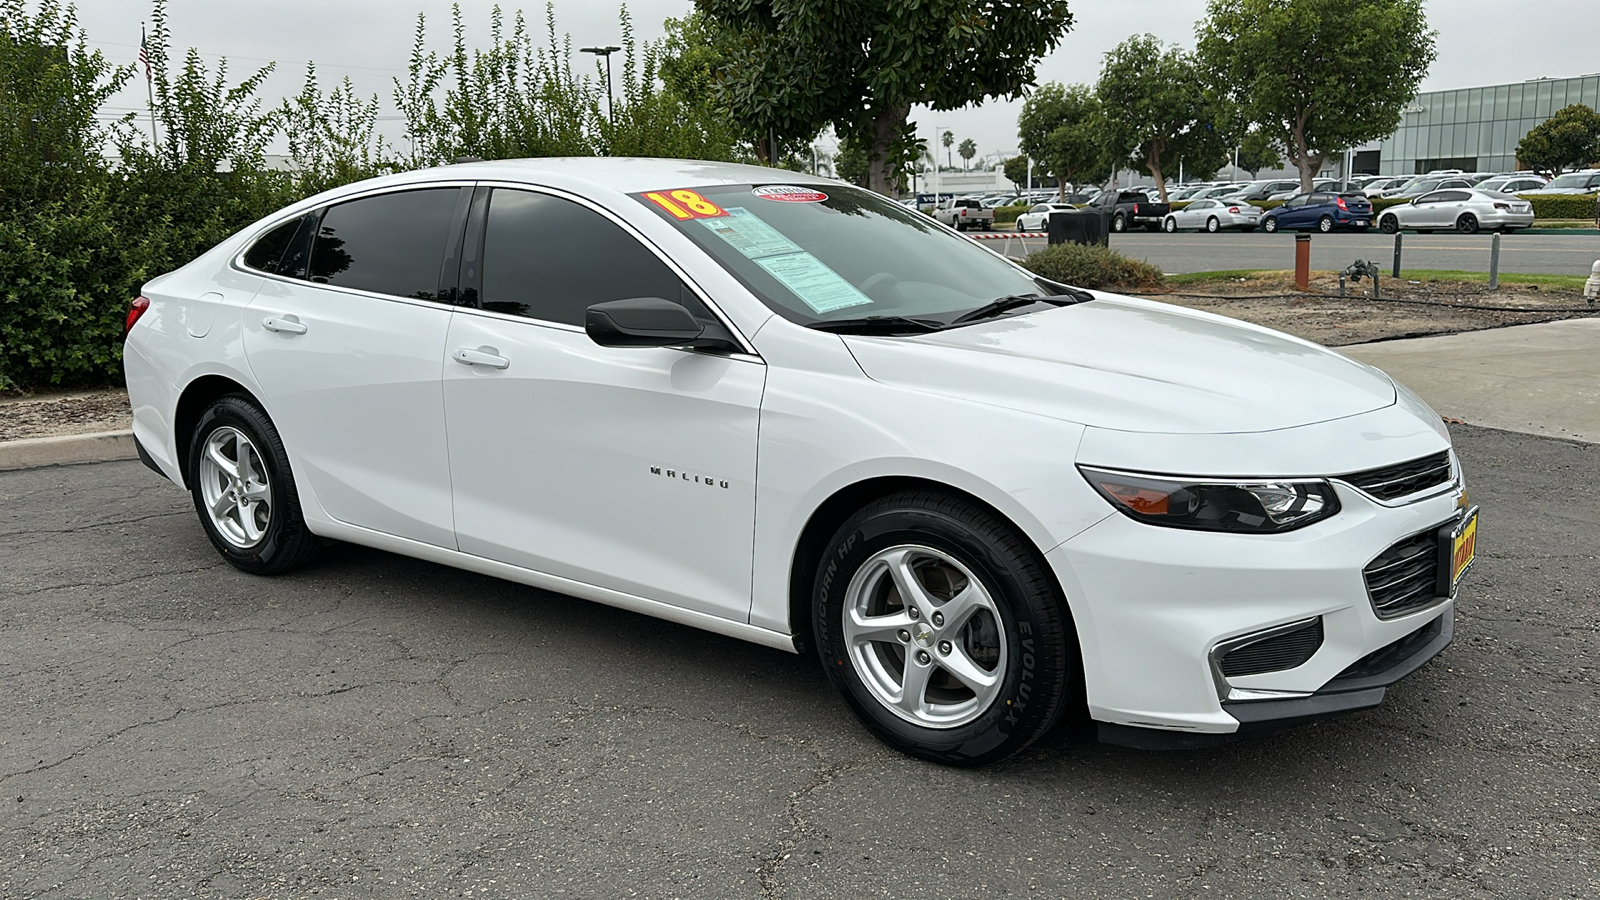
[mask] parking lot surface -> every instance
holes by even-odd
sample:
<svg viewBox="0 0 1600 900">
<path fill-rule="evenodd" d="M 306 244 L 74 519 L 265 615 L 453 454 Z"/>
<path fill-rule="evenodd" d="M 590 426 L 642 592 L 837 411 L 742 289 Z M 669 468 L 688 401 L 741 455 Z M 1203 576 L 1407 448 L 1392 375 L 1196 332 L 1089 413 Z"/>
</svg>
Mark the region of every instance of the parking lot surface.
<svg viewBox="0 0 1600 900">
<path fill-rule="evenodd" d="M 1231 270 L 1286 270 L 1294 268 L 1294 235 L 1289 233 L 1180 233 L 1176 234 L 1134 232 L 1110 236 L 1110 246 L 1119 252 L 1154 263 L 1170 274 L 1211 271 L 1223 268 Z M 1571 235 L 1519 234 L 1501 236 L 1500 271 L 1505 273 L 1588 275 L 1593 262 L 1600 261 L 1600 233 L 1589 231 Z M 1492 235 L 1422 234 L 1403 234 L 1403 269 L 1408 270 L 1448 270 L 1488 273 Z M 1392 266 L 1394 236 L 1377 233 L 1359 234 L 1342 232 L 1311 237 L 1311 269 L 1321 271 L 1339 271 L 1358 259 L 1376 262 L 1386 279 Z M 1043 238 L 1017 239 L 989 238 L 984 241 L 998 252 L 1019 257 L 1047 246 Z"/>
<path fill-rule="evenodd" d="M 1600 894 L 1600 580 L 1593 536 L 1600 527 L 1600 446 L 1460 426 L 1455 433 L 1483 519 L 1478 563 L 1464 585 L 1454 646 L 1392 691 L 1383 708 L 1216 750 L 1163 754 L 1096 745 L 1083 729 L 1061 728 L 1013 762 L 968 772 L 916 762 L 882 747 L 856 724 L 811 660 L 483 577 L 362 548 L 336 547 L 311 569 L 280 579 L 251 578 L 225 566 L 201 534 L 186 494 L 131 462 L 0 472 L 0 897 L 930 897 L 1593 897 Z"/>
</svg>

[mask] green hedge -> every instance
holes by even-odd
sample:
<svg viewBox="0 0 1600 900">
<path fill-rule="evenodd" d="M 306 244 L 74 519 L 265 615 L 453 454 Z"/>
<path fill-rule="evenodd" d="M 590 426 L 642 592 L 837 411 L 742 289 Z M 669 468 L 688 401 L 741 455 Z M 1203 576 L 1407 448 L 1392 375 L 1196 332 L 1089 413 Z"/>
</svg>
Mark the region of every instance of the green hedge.
<svg viewBox="0 0 1600 900">
<path fill-rule="evenodd" d="M 1032 208 L 1032 204 L 1023 204 L 997 207 L 994 211 L 995 215 L 994 223 L 997 225 L 1014 223 L 1018 216 Z"/>
<path fill-rule="evenodd" d="M 1600 214 L 1600 198 L 1592 195 L 1520 195 L 1522 199 L 1529 201 L 1533 206 L 1536 219 L 1590 219 Z"/>
<path fill-rule="evenodd" d="M 1131 258 L 1107 247 L 1064 242 L 1029 255 L 1023 262 L 1026 267 L 1048 279 L 1083 288 L 1132 290 L 1157 288 L 1164 285 L 1164 275 L 1159 268 L 1144 261 Z"/>
</svg>

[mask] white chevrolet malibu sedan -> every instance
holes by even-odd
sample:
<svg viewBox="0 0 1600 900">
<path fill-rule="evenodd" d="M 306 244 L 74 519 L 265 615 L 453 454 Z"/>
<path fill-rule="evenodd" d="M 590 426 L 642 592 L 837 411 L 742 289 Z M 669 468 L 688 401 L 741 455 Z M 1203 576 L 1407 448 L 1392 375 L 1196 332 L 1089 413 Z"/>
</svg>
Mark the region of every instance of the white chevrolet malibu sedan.
<svg viewBox="0 0 1600 900">
<path fill-rule="evenodd" d="M 1305 341 L 1218 316 L 1051 283 L 893 201 L 832 181 L 741 165 L 644 159 L 544 159 L 456 165 L 362 182 L 304 200 L 245 229 L 179 270 L 152 280 L 130 311 L 124 361 L 142 459 L 189 492 L 214 547 L 238 569 L 269 576 L 307 564 L 326 539 L 347 541 L 525 583 L 818 658 L 849 706 L 876 736 L 907 753 L 943 763 L 973 765 L 1015 754 L 1067 714 L 1092 717 L 1103 740 L 1140 747 L 1197 747 L 1381 703 L 1386 689 L 1450 643 L 1457 581 L 1473 557 L 1477 519 L 1441 418 L 1382 372 Z"/>
</svg>

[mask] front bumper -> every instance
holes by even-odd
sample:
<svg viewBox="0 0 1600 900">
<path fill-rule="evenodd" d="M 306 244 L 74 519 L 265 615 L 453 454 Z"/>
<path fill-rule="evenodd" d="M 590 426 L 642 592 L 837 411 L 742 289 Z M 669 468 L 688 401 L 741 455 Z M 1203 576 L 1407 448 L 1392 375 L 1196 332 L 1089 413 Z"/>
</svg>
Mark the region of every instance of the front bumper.
<svg viewBox="0 0 1600 900">
<path fill-rule="evenodd" d="M 1409 673 L 1448 645 L 1455 600 L 1443 598 L 1391 619 L 1377 616 L 1362 569 L 1396 543 L 1455 518 L 1461 491 L 1457 482 L 1409 503 L 1383 504 L 1343 483 L 1334 482 L 1342 508 L 1338 515 L 1306 528 L 1280 535 L 1233 535 L 1160 528 L 1114 514 L 1057 547 L 1047 556 L 1069 599 L 1080 638 L 1090 713 L 1109 740 L 1141 746 L 1201 746 L 1315 717 L 1374 706 L 1383 699 L 1383 687 Z M 1252 674 L 1221 676 L 1211 656 L 1221 645 L 1274 628 L 1308 620 L 1319 621 L 1323 633 L 1314 652 L 1296 666 Z M 1443 635 L 1406 654 L 1405 663 L 1354 678 L 1353 666 L 1432 627 L 1437 622 Z"/>
</svg>

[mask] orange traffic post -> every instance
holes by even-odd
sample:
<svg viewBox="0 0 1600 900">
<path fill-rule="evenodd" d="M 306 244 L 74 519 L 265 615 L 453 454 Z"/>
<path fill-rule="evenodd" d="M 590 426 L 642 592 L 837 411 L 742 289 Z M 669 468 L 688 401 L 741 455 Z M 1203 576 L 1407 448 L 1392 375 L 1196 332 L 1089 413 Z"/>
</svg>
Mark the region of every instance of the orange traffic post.
<svg viewBox="0 0 1600 900">
<path fill-rule="evenodd" d="M 1309 291 L 1310 244 L 1311 238 L 1310 234 L 1296 234 L 1295 243 L 1295 285 L 1298 290 Z"/>
</svg>

